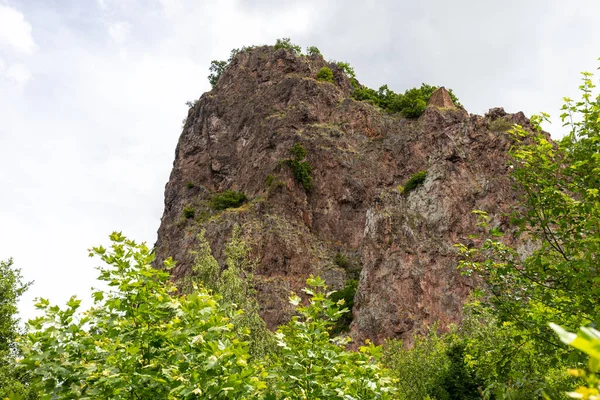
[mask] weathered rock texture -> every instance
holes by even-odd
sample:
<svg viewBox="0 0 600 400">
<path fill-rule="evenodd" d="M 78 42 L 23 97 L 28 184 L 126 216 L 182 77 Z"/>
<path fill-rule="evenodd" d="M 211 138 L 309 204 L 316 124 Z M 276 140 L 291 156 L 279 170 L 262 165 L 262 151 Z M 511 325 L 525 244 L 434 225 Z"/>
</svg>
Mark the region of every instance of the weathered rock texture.
<svg viewBox="0 0 600 400">
<path fill-rule="evenodd" d="M 298 57 L 285 50 L 262 47 L 237 54 L 212 91 L 204 94 L 190 110 L 177 147 L 172 173 L 165 191 L 165 208 L 156 245 L 158 260 L 171 256 L 178 261 L 174 274 L 178 277 L 190 271 L 197 234 L 203 228 L 221 262 L 223 247 L 234 225 L 239 223 L 257 261 L 256 280 L 263 316 L 271 328 L 287 320 L 291 311 L 286 302 L 290 291 L 301 289 L 309 273 L 322 275 L 335 290 L 353 276 L 360 276 L 353 315 L 352 333 L 359 339 L 369 338 L 379 341 L 387 337 L 409 337 L 412 332 L 438 320 L 442 327 L 461 319 L 461 307 L 473 284 L 456 271 L 458 258 L 452 244 L 469 241 L 469 235 L 477 230 L 473 209 L 487 210 L 496 225 L 507 224 L 506 214 L 517 198 L 508 179 L 506 157 L 509 141 L 504 133 L 487 129 L 498 118 L 528 126 L 523 114 L 507 114 L 500 108 L 483 117 L 469 114 L 463 109 L 428 107 L 420 118 L 411 120 L 387 113 L 368 103 L 351 100 L 352 86 L 342 71 L 333 63 L 334 84 L 313 79 L 321 67 L 328 65 L 320 56 Z M 312 168 L 314 187 L 308 192 L 294 180 L 287 161 L 292 157 L 289 150 L 296 142 L 303 145 Z M 240 208 L 218 212 L 210 208 L 211 196 L 228 188 L 245 192 L 251 200 Z M 404 195 L 400 186 L 421 169 L 428 171 L 425 184 Z M 182 213 L 185 206 L 195 209 L 195 219 L 186 219 Z M 337 253 L 345 255 L 349 263 L 334 263 Z"/>
<path fill-rule="evenodd" d="M 428 107 L 434 106 L 440 108 L 451 108 L 455 106 L 448 91 L 444 87 L 440 87 L 433 92 L 428 102 Z"/>
</svg>

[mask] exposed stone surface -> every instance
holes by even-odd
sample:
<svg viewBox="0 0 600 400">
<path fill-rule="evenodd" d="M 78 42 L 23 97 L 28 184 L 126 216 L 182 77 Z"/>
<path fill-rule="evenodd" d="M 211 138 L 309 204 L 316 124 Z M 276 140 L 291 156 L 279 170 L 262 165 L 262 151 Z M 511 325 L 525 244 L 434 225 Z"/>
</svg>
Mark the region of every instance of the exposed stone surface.
<svg viewBox="0 0 600 400">
<path fill-rule="evenodd" d="M 440 87 L 433 92 L 429 100 L 427 105 L 428 107 L 433 106 L 440 108 L 451 108 L 455 107 L 453 102 L 448 91 L 444 87 Z"/>
<path fill-rule="evenodd" d="M 460 108 L 446 108 L 445 89 L 433 103 L 420 118 L 411 120 L 387 113 L 367 103 L 351 100 L 352 85 L 336 64 L 329 64 L 334 72 L 334 84 L 314 80 L 316 74 L 326 63 L 321 56 L 297 57 L 283 49 L 262 47 L 238 54 L 212 91 L 205 93 L 190 111 L 176 150 L 174 165 L 165 193 L 165 207 L 156 246 L 158 260 L 170 256 L 179 262 L 173 273 L 178 277 L 190 270 L 198 231 L 204 229 L 221 263 L 223 247 L 235 223 L 240 225 L 258 263 L 256 279 L 263 316 L 271 328 L 285 321 L 292 313 L 287 303 L 290 290 L 299 291 L 310 273 L 322 275 L 335 290 L 352 276 L 361 276 L 354 309 L 353 335 L 361 339 L 369 338 L 379 341 L 387 337 L 409 337 L 412 332 L 439 320 L 442 327 L 460 320 L 462 304 L 474 283 L 457 272 L 458 259 L 452 244 L 471 240 L 468 235 L 477 230 L 473 209 L 486 210 L 498 226 L 507 223 L 506 214 L 517 198 L 508 179 L 505 154 L 510 144 L 505 134 L 488 130 L 486 117 L 470 115 Z M 296 143 L 303 144 L 313 171 L 313 188 L 307 192 L 294 179 L 285 160 L 292 158 L 289 149 Z M 211 196 L 228 188 L 245 192 L 251 202 L 237 209 L 218 212 L 209 208 Z M 406 195 L 398 190 L 416 171 L 428 170 L 425 183 Z M 523 114 L 503 114 L 502 118 L 528 126 Z M 342 267 L 333 262 L 337 253 L 345 254 L 350 262 Z M 194 206 L 196 219 L 185 219 L 182 208 Z"/>
</svg>

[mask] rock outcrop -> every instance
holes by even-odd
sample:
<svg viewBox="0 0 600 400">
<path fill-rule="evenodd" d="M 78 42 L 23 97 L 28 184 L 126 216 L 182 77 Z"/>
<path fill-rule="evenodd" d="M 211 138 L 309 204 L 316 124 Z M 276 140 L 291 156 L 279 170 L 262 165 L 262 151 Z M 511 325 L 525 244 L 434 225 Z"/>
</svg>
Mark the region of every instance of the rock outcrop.
<svg viewBox="0 0 600 400">
<path fill-rule="evenodd" d="M 516 198 L 509 179 L 506 158 L 509 141 L 504 133 L 487 129 L 491 119 L 501 118 L 527 126 L 528 122 L 522 114 L 469 115 L 464 109 L 455 107 L 444 89 L 439 92 L 419 119 L 409 119 L 387 113 L 368 103 L 351 99 L 353 87 L 341 69 L 318 56 L 299 57 L 286 50 L 264 46 L 237 54 L 212 91 L 204 94 L 190 110 L 177 147 L 173 169 L 165 191 L 165 208 L 156 243 L 157 259 L 171 256 L 178 262 L 173 274 L 180 277 L 190 270 L 198 232 L 203 229 L 221 263 L 223 247 L 235 224 L 239 224 L 258 264 L 255 277 L 262 314 L 271 328 L 285 321 L 291 314 L 287 301 L 290 291 L 300 291 L 308 274 L 321 274 L 335 290 L 340 288 L 352 277 L 360 279 L 353 312 L 352 334 L 359 339 L 370 338 L 378 342 L 387 337 L 406 337 L 437 320 L 442 327 L 460 320 L 462 305 L 475 283 L 457 273 L 458 258 L 452 244 L 471 241 L 468 236 L 477 230 L 473 208 L 488 211 L 494 225 L 503 225 Z M 298 142 L 306 149 L 306 160 L 312 167 L 313 188 L 307 190 L 295 180 L 289 166 L 290 148 Z M 245 192 L 250 201 L 241 207 L 217 212 L 209 203 L 214 194 L 229 189 Z M 424 184 L 405 194 L 401 188 L 414 173 L 428 170 Z M 334 83 L 316 81 L 314 77 L 322 66 L 328 66 L 334 71 Z M 193 209 L 194 218 L 185 218 L 183 208 Z"/>
<path fill-rule="evenodd" d="M 440 108 L 451 108 L 455 107 L 455 106 L 449 93 L 444 87 L 440 87 L 433 92 L 428 102 L 427 106 L 432 107 L 434 106 Z"/>
</svg>

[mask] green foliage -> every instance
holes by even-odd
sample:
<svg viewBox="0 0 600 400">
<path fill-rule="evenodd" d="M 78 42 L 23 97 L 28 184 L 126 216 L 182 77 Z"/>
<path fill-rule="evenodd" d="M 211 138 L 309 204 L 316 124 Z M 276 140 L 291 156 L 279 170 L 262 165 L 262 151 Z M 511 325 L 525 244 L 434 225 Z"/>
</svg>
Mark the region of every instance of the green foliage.
<svg viewBox="0 0 600 400">
<path fill-rule="evenodd" d="M 190 108 L 191 108 L 197 105 L 199 101 L 199 99 L 197 99 L 192 102 L 193 101 L 186 101 L 185 104 L 187 106 Z"/>
<path fill-rule="evenodd" d="M 334 81 L 334 76 L 332 70 L 328 67 L 322 67 L 318 72 L 316 76 L 316 80 L 323 81 L 333 83 Z"/>
<path fill-rule="evenodd" d="M 504 118 L 498 118 L 496 119 L 487 123 L 488 129 L 489 129 L 495 132 L 505 132 L 511 129 L 513 124 L 509 121 Z"/>
<path fill-rule="evenodd" d="M 289 323 L 279 328 L 276 334 L 277 341 L 280 351 L 273 355 L 273 363 L 270 370 L 271 376 L 277 377 L 271 381 L 271 395 L 276 399 L 395 399 L 395 388 L 387 370 L 381 367 L 378 362 L 381 355 L 381 349 L 371 344 L 361 347 L 359 352 L 346 351 L 344 347 L 348 342 L 348 338 L 330 338 L 330 332 L 334 323 L 347 309 L 340 310 L 330 298 L 323 280 L 311 277 L 307 280 L 308 288 L 303 290 L 311 297 L 307 306 L 300 306 L 301 299 L 293 294 L 289 301 L 297 308 L 299 315 L 293 317 Z"/>
<path fill-rule="evenodd" d="M 229 59 L 226 61 L 212 60 L 209 69 L 210 73 L 208 79 L 213 89 L 222 74 L 237 54 L 244 52 L 250 52 L 256 47 L 252 46 L 244 46 L 240 49 L 235 48 L 231 50 Z M 191 103 L 191 107 L 192 106 L 196 105 L 198 100 L 193 103 L 189 102 L 185 104 Z"/>
<path fill-rule="evenodd" d="M 376 92 L 375 90 L 364 86 L 356 85 L 352 97 L 357 100 L 364 100 L 378 106 L 391 113 L 402 113 L 405 117 L 412 118 L 417 118 L 422 114 L 426 107 L 428 101 L 432 94 L 438 87 L 429 85 L 424 83 L 419 87 L 406 90 L 404 94 L 396 93 L 389 89 L 387 85 L 383 85 Z M 448 91 L 455 105 L 460 106 L 458 98 L 453 94 L 452 89 Z"/>
<path fill-rule="evenodd" d="M 448 345 L 448 338 L 444 338 L 437 334 L 437 330 L 434 326 L 426 336 L 415 335 L 410 350 L 401 340 L 389 340 L 385 343 L 382 361 L 385 366 L 389 368 L 397 379 L 398 399 L 404 400 L 413 399 L 425 399 L 432 395 L 433 391 L 437 389 L 441 375 L 449 368 L 449 361 L 446 352 Z"/>
<path fill-rule="evenodd" d="M 334 335 L 348 331 L 353 319 L 352 311 L 354 303 L 354 299 L 358 286 L 358 280 L 354 279 L 351 279 L 345 282 L 345 286 L 340 290 L 335 292 L 331 295 L 331 300 L 337 304 L 343 304 L 350 312 L 345 313 L 339 317 L 332 328 L 331 333 Z"/>
<path fill-rule="evenodd" d="M 208 79 L 212 87 L 214 87 L 217 83 L 220 77 L 225 70 L 228 65 L 227 61 L 212 60 L 209 69 L 210 73 L 208 77 Z"/>
<path fill-rule="evenodd" d="M 190 206 L 186 206 L 183 210 L 183 215 L 186 219 L 190 219 L 194 218 L 195 214 L 195 210 L 194 208 Z"/>
<path fill-rule="evenodd" d="M 217 298 L 201 287 L 195 287 L 191 293 L 180 295 L 170 279 L 169 269 L 174 265 L 168 260 L 164 270 L 152 268 L 153 254 L 145 244 L 137 244 L 118 233 L 112 233 L 110 248 L 94 247 L 89 255 L 100 257 L 107 265 L 99 268 L 99 280 L 106 282 L 110 289 L 94 291 L 94 306 L 83 313 L 79 312 L 80 300 L 71 297 L 65 308 L 50 305 L 46 299 L 40 299 L 36 306 L 44 315 L 28 322 L 28 335 L 23 337 L 20 346 L 24 357 L 19 365 L 28 371 L 41 398 L 132 399 L 162 398 L 166 399 L 199 398 L 213 399 L 256 398 L 264 387 L 264 375 L 260 367 L 249 365 L 248 345 L 236 335 L 230 317 Z"/>
<path fill-rule="evenodd" d="M 300 143 L 297 143 L 289 149 L 293 156 L 294 154 L 294 159 L 288 160 L 293 175 L 297 182 L 303 186 L 305 190 L 310 190 L 312 187 L 312 169 L 311 165 L 307 161 L 303 161 L 306 156 L 306 151 Z"/>
<path fill-rule="evenodd" d="M 337 252 L 334 258 L 334 264 L 343 269 L 347 269 L 350 265 L 350 263 L 347 256 L 341 252 Z"/>
<path fill-rule="evenodd" d="M 354 69 L 349 63 L 345 62 L 336 62 L 337 66 L 343 70 L 347 77 L 351 79 L 355 79 L 356 78 Z"/>
<path fill-rule="evenodd" d="M 356 352 L 345 350 L 349 338 L 330 338 L 330 332 L 335 321 L 348 310 L 341 310 L 330 298 L 323 280 L 311 277 L 307 282 L 308 305 L 300 306 L 301 299 L 293 294 L 290 300 L 299 313 L 275 335 L 278 350 L 269 347 L 250 349 L 248 338 L 258 343 L 255 335 L 263 333 L 273 338 L 258 315 L 258 306 L 250 284 L 252 267 L 248 257 L 249 249 L 240 236 L 240 229 L 236 226 L 225 250 L 226 267 L 221 273 L 202 232 L 192 274 L 181 281 L 178 288 L 171 279 L 170 270 L 175 264 L 169 259 L 163 269 L 152 268 L 153 252 L 144 244 L 137 244 L 118 233 L 111 234 L 112 245 L 107 249 L 98 246 L 89 251 L 91 256 L 98 256 L 107 264 L 99 269 L 99 280 L 106 283 L 107 289 L 93 292 L 93 307 L 80 313 L 80 301 L 72 297 L 64 308 L 53 306 L 43 298 L 35 305 L 44 315 L 28 322 L 29 332 L 19 343 L 23 356 L 17 369 L 30 375 L 33 388 L 40 398 L 115 399 L 318 399 L 395 399 L 393 380 L 379 362 L 381 348 L 368 344 Z"/>
<path fill-rule="evenodd" d="M 321 53 L 319 49 L 317 47 L 313 46 L 309 46 L 306 50 L 308 56 L 312 56 L 321 55 Z"/>
<path fill-rule="evenodd" d="M 282 38 L 276 40 L 276 44 L 274 46 L 275 49 L 286 49 L 291 51 L 297 56 L 301 55 L 302 51 L 301 47 L 292 43 L 290 38 Z"/>
<path fill-rule="evenodd" d="M 21 331 L 18 324 L 17 313 L 18 312 L 17 305 L 19 299 L 29 287 L 31 283 L 24 283 L 19 269 L 14 267 L 12 259 L 5 261 L 0 261 L 0 400 L 11 395 L 23 398 L 32 398 L 32 394 L 29 391 L 25 374 L 15 369 L 15 359 L 19 353 L 16 347 L 16 340 Z"/>
<path fill-rule="evenodd" d="M 427 171 L 419 171 L 410 177 L 403 187 L 403 193 L 406 194 L 413 190 L 424 183 L 426 179 L 427 173 Z"/>
<path fill-rule="evenodd" d="M 186 185 L 187 188 L 190 189 L 194 188 L 195 185 L 191 182 L 188 182 Z"/>
<path fill-rule="evenodd" d="M 551 323 L 550 326 L 556 333 L 562 342 L 581 351 L 589 356 L 587 371 L 583 368 L 569 369 L 569 374 L 585 381 L 585 384 L 579 386 L 573 391 L 568 393 L 569 397 L 574 398 L 588 400 L 598 400 L 600 397 L 600 377 L 597 375 L 600 370 L 600 332 L 594 328 L 588 327 L 581 327 L 576 334 L 569 332 L 558 325 Z"/>
<path fill-rule="evenodd" d="M 464 257 L 461 267 L 465 274 L 476 273 L 484 277 L 490 294 L 488 302 L 500 320 L 517 324 L 536 345 L 551 354 L 558 345 L 553 334 L 547 327 L 547 321 L 554 321 L 571 329 L 583 325 L 600 322 L 598 267 L 600 251 L 600 121 L 600 96 L 593 99 L 590 93 L 594 87 L 590 74 L 585 73 L 582 87 L 582 101 L 574 102 L 567 98 L 562 119 L 571 132 L 556 143 L 551 143 L 538 125 L 546 119 L 546 115 L 531 117 L 536 129 L 529 131 L 517 125 L 510 132 L 514 143 L 510 150 L 514 181 L 521 194 L 521 207 L 512 220 L 522 235 L 539 246 L 524 260 L 519 252 L 496 238 L 499 230 L 493 231 L 486 213 L 478 212 L 485 239 L 477 248 L 458 247 Z"/>
<path fill-rule="evenodd" d="M 225 247 L 226 263 L 226 269 L 221 271 L 218 263 L 213 256 L 208 242 L 205 237 L 205 230 L 201 231 L 197 238 L 198 242 L 198 250 L 194 251 L 195 261 L 190 275 L 185 276 L 180 283 L 181 290 L 188 291 L 196 284 L 200 284 L 221 297 L 223 306 L 231 313 L 235 331 L 249 343 L 249 351 L 252 356 L 264 356 L 275 348 L 272 335 L 259 315 L 259 305 L 256 299 L 256 293 L 253 282 L 253 272 L 256 266 L 249 258 L 250 248 L 241 237 L 241 228 L 237 225 L 233 227 L 232 236 Z M 243 309 L 243 313 L 234 314 L 237 308 Z"/>
<path fill-rule="evenodd" d="M 223 210 L 229 208 L 236 208 L 240 206 L 247 201 L 247 197 L 244 193 L 231 190 L 227 190 L 223 192 L 216 194 L 211 201 L 211 205 L 214 209 L 219 210 Z"/>
<path fill-rule="evenodd" d="M 462 326 L 452 328 L 448 334 L 440 335 L 434 326 L 425 336 L 418 335 L 412 336 L 413 347 L 407 348 L 402 341 L 389 340 L 384 347 L 384 363 L 398 379 L 399 399 L 411 399 L 434 398 L 439 400 L 450 399 L 542 399 L 544 393 L 555 399 L 564 398 L 560 394 L 573 384 L 573 379 L 567 375 L 564 368 L 566 352 L 556 354 L 552 357 L 543 357 L 538 347 L 528 339 L 516 325 L 498 322 L 489 310 L 482 307 L 476 302 L 466 307 Z"/>
<path fill-rule="evenodd" d="M 270 187 L 273 183 L 276 177 L 271 174 L 270 174 L 266 176 L 265 182 L 267 187 Z"/>
</svg>

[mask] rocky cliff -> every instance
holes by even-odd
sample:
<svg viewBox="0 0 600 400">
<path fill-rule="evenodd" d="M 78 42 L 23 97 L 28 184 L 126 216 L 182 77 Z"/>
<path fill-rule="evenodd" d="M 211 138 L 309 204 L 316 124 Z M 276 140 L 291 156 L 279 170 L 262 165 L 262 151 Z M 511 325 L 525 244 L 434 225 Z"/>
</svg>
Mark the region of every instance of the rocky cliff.
<svg viewBox="0 0 600 400">
<path fill-rule="evenodd" d="M 158 260 L 171 256 L 178 262 L 173 274 L 181 276 L 189 272 L 198 233 L 204 228 L 218 259 L 222 259 L 222 249 L 235 224 L 239 224 L 258 264 L 255 276 L 263 317 L 272 328 L 286 320 L 291 311 L 286 301 L 290 291 L 299 291 L 309 274 L 322 275 L 335 290 L 354 277 L 359 279 L 353 312 L 352 334 L 359 339 L 371 338 L 378 342 L 387 337 L 406 337 L 436 320 L 443 326 L 461 319 L 461 307 L 474 283 L 457 272 L 458 257 L 452 244 L 470 242 L 469 235 L 477 231 L 473 208 L 488 211 L 494 225 L 503 225 L 516 198 L 508 176 L 506 153 L 510 144 L 503 131 L 509 123 L 529 124 L 523 113 L 507 114 L 501 109 L 494 109 L 484 116 L 472 115 L 454 105 L 442 91 L 432 96 L 431 103 L 419 119 L 407 119 L 351 98 L 353 85 L 337 64 L 329 64 L 320 56 L 297 56 L 288 50 L 264 46 L 237 53 L 212 90 L 206 93 L 191 107 L 176 150 L 174 165 L 165 193 L 165 207 L 156 246 Z M 298 142 L 306 151 L 305 161 L 312 167 L 312 188 L 307 190 L 295 179 L 290 168 L 291 148 Z M 214 195 L 229 189 L 245 193 L 249 201 L 240 207 L 217 211 L 210 202 Z M 427 170 L 425 181 L 410 192 L 401 188 L 415 173 Z M 318 70 L 327 65 L 334 71 L 334 83 L 314 80 Z"/>
</svg>

